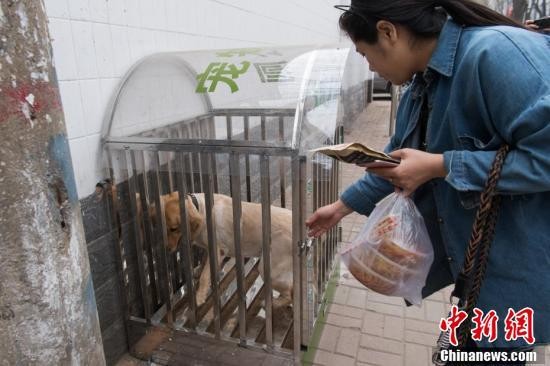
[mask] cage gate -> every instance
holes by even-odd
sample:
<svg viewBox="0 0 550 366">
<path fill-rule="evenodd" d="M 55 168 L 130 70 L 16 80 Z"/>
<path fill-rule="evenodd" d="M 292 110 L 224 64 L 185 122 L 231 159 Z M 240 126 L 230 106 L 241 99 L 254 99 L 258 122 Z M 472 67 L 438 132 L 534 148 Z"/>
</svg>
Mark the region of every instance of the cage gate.
<svg viewBox="0 0 550 366">
<path fill-rule="evenodd" d="M 244 95 L 232 91 L 200 93 L 198 83 L 204 82 L 204 61 L 211 61 L 212 53 L 196 53 L 153 55 L 134 66 L 124 79 L 110 107 L 103 137 L 117 198 L 116 207 L 120 230 L 120 264 L 124 286 L 129 344 L 134 343 L 141 333 L 133 330 L 160 325 L 182 334 L 190 332 L 284 355 L 299 363 L 302 348 L 309 343 L 332 269 L 339 239 L 338 228 L 334 228 L 320 238 L 313 240 L 306 238 L 305 218 L 315 210 L 338 199 L 340 172 L 337 161 L 308 152 L 314 147 L 343 142 L 342 118 L 351 118 L 360 111 L 350 107 L 366 96 L 365 76 L 355 68 L 349 49 L 312 49 L 295 48 L 268 50 L 257 49 L 250 58 L 259 72 L 267 56 L 286 59 L 276 81 L 262 83 L 248 74 L 248 83 L 258 85 Z M 235 51 L 224 51 L 225 55 L 243 55 Z M 176 99 L 173 93 L 180 93 L 184 98 Z"/>
</svg>

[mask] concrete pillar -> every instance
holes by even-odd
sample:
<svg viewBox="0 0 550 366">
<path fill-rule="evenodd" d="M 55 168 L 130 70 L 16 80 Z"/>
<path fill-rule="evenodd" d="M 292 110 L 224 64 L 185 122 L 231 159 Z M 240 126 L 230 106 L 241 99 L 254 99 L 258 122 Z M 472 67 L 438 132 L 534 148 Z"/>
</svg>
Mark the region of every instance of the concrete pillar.
<svg viewBox="0 0 550 366">
<path fill-rule="evenodd" d="M 98 319 L 79 205 L 56 76 L 52 62 L 51 48 L 43 0 L 1 0 L 0 5 L 0 330 L 0 365 L 105 365 Z"/>
</svg>

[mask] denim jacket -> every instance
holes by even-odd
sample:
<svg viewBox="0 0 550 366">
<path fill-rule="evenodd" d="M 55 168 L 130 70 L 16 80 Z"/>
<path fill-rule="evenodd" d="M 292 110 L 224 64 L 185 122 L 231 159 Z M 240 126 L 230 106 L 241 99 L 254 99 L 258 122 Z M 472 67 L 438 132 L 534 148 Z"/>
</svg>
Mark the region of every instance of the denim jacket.
<svg viewBox="0 0 550 366">
<path fill-rule="evenodd" d="M 505 142 L 512 148 L 505 161 L 497 189 L 503 197 L 486 273 L 476 307 L 485 312 L 495 310 L 499 316 L 497 340 L 490 344 L 485 337 L 477 345 L 485 347 L 524 347 L 528 345 L 522 336 L 515 341 L 505 341 L 505 319 L 509 308 L 518 311 L 528 306 L 534 310 L 534 334 L 537 344 L 549 343 L 550 337 L 550 37 L 521 29 L 503 26 L 487 27 L 462 27 L 449 19 L 442 30 L 435 50 L 424 73 L 416 76 L 405 92 L 398 108 L 395 133 L 385 151 L 390 151 L 407 147 L 419 148 L 417 121 L 424 95 L 428 98 L 430 113 L 426 132 L 427 152 L 443 154 L 447 176 L 443 179 L 432 179 L 415 191 L 415 202 L 424 216 L 436 255 L 423 292 L 424 297 L 453 282 L 462 266 L 481 192 L 497 150 Z M 393 187 L 385 180 L 368 173 L 342 193 L 341 200 L 355 211 L 368 216 L 379 200 L 393 191 Z"/>
</svg>

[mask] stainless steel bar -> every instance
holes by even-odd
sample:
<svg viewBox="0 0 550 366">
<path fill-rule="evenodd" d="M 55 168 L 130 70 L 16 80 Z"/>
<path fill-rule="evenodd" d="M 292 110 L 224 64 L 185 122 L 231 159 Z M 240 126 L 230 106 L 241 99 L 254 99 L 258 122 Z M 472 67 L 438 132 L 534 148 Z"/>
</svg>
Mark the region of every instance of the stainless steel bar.
<svg viewBox="0 0 550 366">
<path fill-rule="evenodd" d="M 301 325 L 302 329 L 301 336 L 301 345 L 306 346 L 308 345 L 311 333 L 309 316 L 310 312 L 310 308 L 308 292 L 309 280 L 307 270 L 308 270 L 307 261 L 308 248 L 305 247 L 301 252 L 300 264 L 301 276 L 301 289 L 300 294 L 302 305 L 302 312 Z M 300 156 L 299 158 L 299 209 L 297 211 L 293 211 L 293 217 L 298 212 L 299 222 L 298 226 L 300 239 L 305 246 L 305 208 L 306 204 L 305 200 L 307 196 L 305 194 L 306 172 L 306 156 Z"/>
<path fill-rule="evenodd" d="M 269 156 L 265 155 L 260 155 L 260 162 L 261 190 L 262 222 L 262 242 L 263 264 L 263 278 L 266 289 L 265 306 L 266 316 L 265 320 L 266 340 L 266 344 L 270 349 L 273 345 L 273 298 L 271 271 L 271 210 L 270 181 Z"/>
<path fill-rule="evenodd" d="M 317 252 L 317 265 L 319 280 L 318 290 L 319 296 L 321 296 L 324 282 L 325 280 L 325 269 L 323 261 L 324 256 L 323 253 L 323 242 L 322 238 L 315 238 L 316 243 L 315 245 Z M 321 207 L 320 202 L 319 180 L 320 168 L 320 163 L 316 162 L 313 168 L 314 173 L 313 182 L 313 201 L 314 199 L 313 209 L 314 211 Z"/>
<path fill-rule="evenodd" d="M 137 201 L 137 189 L 136 182 L 138 178 L 138 173 L 136 167 L 135 152 L 127 151 L 120 154 L 122 159 L 124 159 L 123 165 L 126 165 L 128 172 L 132 171 L 132 178 L 129 173 L 127 179 L 129 188 L 130 202 L 131 209 L 134 214 L 134 235 L 135 233 L 139 278 L 144 310 L 144 315 L 148 324 L 150 324 L 151 318 L 151 296 L 147 282 L 147 274 L 145 269 L 144 254 L 145 256 L 144 245 L 144 233 L 142 229 L 144 225 L 143 209 L 138 209 L 138 205 L 142 203 Z"/>
<path fill-rule="evenodd" d="M 285 167 L 285 159 L 281 157 L 279 159 L 279 166 L 280 188 L 280 203 L 281 207 L 286 208 L 286 196 L 285 198 L 286 183 L 285 174 L 286 176 Z M 284 143 L 284 117 L 279 115 L 279 141 Z"/>
<path fill-rule="evenodd" d="M 124 249 L 122 246 L 122 239 L 120 231 L 117 240 L 117 249 L 115 252 L 116 259 L 118 263 L 117 270 L 121 272 L 123 276 L 119 276 L 119 282 L 121 289 L 122 310 L 125 318 L 129 318 L 131 316 L 128 298 L 129 298 L 129 292 L 128 285 L 125 279 L 126 277 L 125 267 L 123 262 L 124 254 Z M 111 189 L 115 188 L 118 181 L 115 171 L 113 156 L 112 152 L 107 152 L 107 156 L 109 171 L 109 175 L 111 179 L 110 183 L 112 186 L 105 185 L 105 189 L 111 188 L 110 194 L 112 194 L 112 212 L 111 223 L 117 225 L 117 215 L 119 212 L 120 203 L 119 201 L 118 190 Z M 125 170 L 125 164 L 123 160 L 122 164 L 118 164 L 117 168 L 118 171 Z M 127 173 L 125 178 L 123 172 L 120 172 L 120 179 L 121 182 L 128 177 Z M 125 153 L 121 152 L 117 155 L 121 156 L 122 161 Z M 128 324 L 125 322 L 126 333 L 129 329 Z"/>
<path fill-rule="evenodd" d="M 300 236 L 300 221 L 299 214 L 294 214 L 300 212 L 300 194 L 299 190 L 300 186 L 299 182 L 300 178 L 300 166 L 299 157 L 292 158 L 291 166 L 292 188 L 292 210 L 293 214 L 292 221 L 292 256 L 293 278 L 293 324 L 294 328 L 293 339 L 293 345 L 294 361 L 295 365 L 300 365 L 301 351 L 301 298 L 300 294 L 301 282 L 300 259 L 302 238 Z"/>
<path fill-rule="evenodd" d="M 183 267 L 187 293 L 187 297 L 190 308 L 188 316 L 191 328 L 195 330 L 197 323 L 197 307 L 194 284 L 193 271 L 193 255 L 190 236 L 190 232 L 189 219 L 187 213 L 187 206 L 186 206 L 188 190 L 185 181 L 183 161 L 185 160 L 182 152 L 176 154 L 176 183 L 179 194 L 180 220 L 180 231 L 182 235 L 179 244 L 181 257 L 183 258 Z"/>
<path fill-rule="evenodd" d="M 261 124 L 261 139 L 262 141 L 266 141 L 266 117 L 265 115 L 261 115 L 261 121 L 260 126 Z"/>
<path fill-rule="evenodd" d="M 168 180 L 168 184 L 169 192 L 173 192 L 174 190 L 173 174 L 174 170 L 172 164 L 173 166 L 173 159 L 172 154 L 170 151 L 167 155 L 167 159 L 168 159 L 166 163 L 167 172 Z"/>
<path fill-rule="evenodd" d="M 326 164 L 322 164 L 321 171 L 320 187 L 321 195 L 321 206 L 327 205 L 327 186 L 328 182 L 327 169 Z M 329 229 L 323 237 L 324 245 L 326 250 L 324 260 L 326 264 L 325 273 L 325 281 L 326 281 L 330 272 L 330 265 L 329 267 L 330 257 L 331 248 L 330 239 L 331 233 Z M 323 155 L 322 157 L 325 163 L 328 159 Z"/>
<path fill-rule="evenodd" d="M 216 116 L 237 115 L 243 116 L 247 115 L 251 116 L 258 115 L 264 115 L 275 116 L 282 115 L 292 117 L 294 117 L 295 112 L 294 108 L 257 108 L 222 108 L 220 109 L 215 109 L 211 112 Z"/>
<path fill-rule="evenodd" d="M 232 140 L 233 132 L 232 121 L 232 117 L 229 115 L 227 115 L 226 118 L 226 126 L 227 140 Z"/>
<path fill-rule="evenodd" d="M 114 149 L 125 150 L 169 151 L 182 151 L 205 152 L 223 152 L 228 153 L 233 152 L 257 154 L 269 153 L 271 155 L 291 156 L 296 154 L 296 150 L 286 146 L 271 142 L 235 140 L 228 141 L 216 140 L 208 140 L 204 139 L 198 140 L 186 140 L 174 139 L 152 138 L 131 137 L 123 139 L 112 137 L 106 143 L 106 147 Z"/>
<path fill-rule="evenodd" d="M 232 140 L 233 132 L 232 118 L 230 115 L 226 115 L 226 130 L 227 140 Z M 229 191 L 232 192 L 233 192 L 233 185 L 232 187 L 233 182 L 231 178 L 229 181 Z"/>
<path fill-rule="evenodd" d="M 215 139 L 216 135 L 215 130 L 215 125 L 214 118 L 213 116 L 209 116 L 208 118 L 207 116 L 207 124 L 206 122 L 207 130 L 207 134 L 205 137 L 209 139 Z M 218 169 L 217 164 L 216 155 L 212 155 L 213 172 L 214 188 L 214 192 L 219 192 L 218 173 L 217 174 Z"/>
<path fill-rule="evenodd" d="M 233 225 L 235 256 L 237 275 L 238 310 L 239 316 L 239 336 L 241 345 L 246 345 L 247 341 L 246 332 L 246 293 L 244 283 L 244 264 L 241 247 L 241 218 L 242 214 L 241 199 L 240 163 L 240 156 L 237 154 L 231 154 L 229 162 L 229 172 L 233 190 L 231 190 L 233 214 Z"/>
<path fill-rule="evenodd" d="M 139 155 L 134 155 L 141 157 L 142 169 L 141 173 L 142 179 L 140 189 L 140 193 L 143 215 L 147 214 L 147 223 L 144 222 L 146 239 L 147 239 L 147 252 L 148 264 L 147 268 L 148 272 L 148 277 L 151 285 L 154 289 L 155 299 L 154 304 L 158 306 L 161 302 L 161 293 L 158 275 L 158 252 L 155 247 L 155 238 L 152 220 L 150 216 L 151 208 L 151 185 L 149 182 L 149 177 L 148 162 L 146 156 L 146 152 L 142 151 Z"/>
<path fill-rule="evenodd" d="M 221 329 L 220 320 L 221 308 L 219 288 L 219 271 L 218 254 L 216 234 L 214 223 L 213 207 L 214 203 L 211 161 L 207 153 L 201 156 L 201 161 L 202 175 L 206 175 L 203 180 L 202 178 L 205 204 L 208 247 L 208 252 L 210 263 L 210 273 L 212 292 L 214 307 L 214 313 L 215 335 L 216 339 L 220 339 L 220 333 Z"/>
<path fill-rule="evenodd" d="M 158 248 L 160 261 L 159 266 L 159 275 L 162 286 L 161 287 L 163 294 L 163 300 L 166 306 L 166 311 L 168 324 L 172 325 L 174 318 L 172 303 L 172 292 L 173 294 L 172 282 L 168 265 L 168 261 L 167 244 L 168 246 L 166 219 L 164 212 L 164 204 L 161 198 L 161 194 L 162 180 L 160 172 L 160 158 L 159 153 L 154 153 L 153 163 L 155 175 L 155 179 L 153 180 L 156 191 L 154 196 L 157 220 L 156 229 L 157 242 L 161 248 Z"/>
<path fill-rule="evenodd" d="M 250 158 L 249 154 L 245 154 L 245 169 L 246 191 L 246 196 L 247 202 L 251 202 L 251 188 L 250 165 Z M 249 139 L 249 116 L 245 116 L 244 119 L 244 138 L 247 142 Z"/>
</svg>

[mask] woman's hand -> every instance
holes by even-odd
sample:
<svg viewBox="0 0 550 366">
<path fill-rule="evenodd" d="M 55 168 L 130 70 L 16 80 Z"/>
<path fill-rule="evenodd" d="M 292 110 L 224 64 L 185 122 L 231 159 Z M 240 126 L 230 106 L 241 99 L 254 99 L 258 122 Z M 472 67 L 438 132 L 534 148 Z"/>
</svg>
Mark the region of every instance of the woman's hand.
<svg viewBox="0 0 550 366">
<path fill-rule="evenodd" d="M 316 210 L 311 217 L 306 220 L 306 225 L 308 228 L 308 236 L 316 238 L 325 233 L 336 224 L 345 216 L 354 211 L 345 205 L 340 199 L 332 204 L 324 206 Z"/>
<path fill-rule="evenodd" d="M 388 155 L 400 159 L 400 164 L 393 168 L 368 168 L 365 170 L 388 180 L 399 190 L 407 196 L 416 190 L 422 184 L 434 178 L 441 178 L 447 175 L 445 168 L 442 154 L 434 154 L 408 148 L 394 151 Z"/>
<path fill-rule="evenodd" d="M 539 26 L 537 26 L 534 22 L 534 20 L 529 20 L 531 19 L 527 20 L 526 20 L 524 24 L 525 27 L 531 30 L 537 31 L 539 30 Z"/>
</svg>

